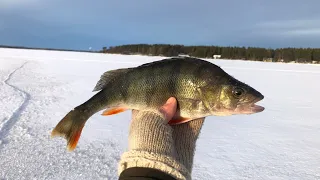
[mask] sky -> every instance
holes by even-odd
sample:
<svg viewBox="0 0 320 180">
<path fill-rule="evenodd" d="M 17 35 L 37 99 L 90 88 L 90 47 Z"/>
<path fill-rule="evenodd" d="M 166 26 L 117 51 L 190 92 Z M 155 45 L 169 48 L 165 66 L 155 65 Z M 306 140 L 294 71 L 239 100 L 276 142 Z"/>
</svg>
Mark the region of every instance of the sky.
<svg viewBox="0 0 320 180">
<path fill-rule="evenodd" d="M 204 0 L 163 0 L 159 1 L 151 0 L 136 0 L 132 1 L 116 0 L 9 0 L 0 0 L 0 44 L 21 46 L 76 49 L 100 49 L 104 46 L 108 47 L 122 44 L 153 43 L 196 45 L 241 46 L 250 46 L 270 48 L 289 47 L 320 47 L 320 0 Z"/>
</svg>

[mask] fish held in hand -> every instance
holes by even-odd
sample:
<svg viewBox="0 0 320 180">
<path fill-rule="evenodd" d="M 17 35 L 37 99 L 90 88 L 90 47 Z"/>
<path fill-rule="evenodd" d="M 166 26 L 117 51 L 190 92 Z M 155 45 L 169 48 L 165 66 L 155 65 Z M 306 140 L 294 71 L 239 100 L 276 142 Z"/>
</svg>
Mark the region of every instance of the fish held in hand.
<svg viewBox="0 0 320 180">
<path fill-rule="evenodd" d="M 218 66 L 207 61 L 195 58 L 183 57 L 185 58 L 170 58 L 141 65 L 136 67 L 111 70 L 104 73 L 96 85 L 93 91 L 100 91 L 82 104 L 76 107 L 63 118 L 52 131 L 52 136 L 61 136 L 67 139 L 67 146 L 68 150 L 74 150 L 80 137 L 83 128 L 86 122 L 91 116 L 104 109 L 103 115 L 110 115 L 120 113 L 129 109 L 157 111 L 166 101 L 170 97 L 175 97 L 178 103 L 177 112 L 173 120 L 169 121 L 169 124 L 174 125 L 184 123 L 199 118 L 213 115 L 216 116 L 226 116 L 240 114 L 252 114 L 264 111 L 264 107 L 254 104 L 265 98 L 260 92 L 231 76 Z"/>
</svg>

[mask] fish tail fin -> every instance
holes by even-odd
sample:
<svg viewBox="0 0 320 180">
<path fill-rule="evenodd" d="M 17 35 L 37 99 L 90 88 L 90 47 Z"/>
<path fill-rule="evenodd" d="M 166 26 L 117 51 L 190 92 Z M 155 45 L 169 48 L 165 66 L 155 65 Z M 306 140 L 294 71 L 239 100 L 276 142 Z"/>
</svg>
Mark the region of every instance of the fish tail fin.
<svg viewBox="0 0 320 180">
<path fill-rule="evenodd" d="M 74 109 L 67 114 L 56 126 L 52 131 L 51 136 L 52 137 L 61 136 L 59 137 L 64 137 L 67 141 L 67 148 L 69 151 L 73 151 L 76 147 L 81 135 L 82 130 L 86 122 L 89 117 L 84 116 L 83 112 L 77 109 Z"/>
</svg>

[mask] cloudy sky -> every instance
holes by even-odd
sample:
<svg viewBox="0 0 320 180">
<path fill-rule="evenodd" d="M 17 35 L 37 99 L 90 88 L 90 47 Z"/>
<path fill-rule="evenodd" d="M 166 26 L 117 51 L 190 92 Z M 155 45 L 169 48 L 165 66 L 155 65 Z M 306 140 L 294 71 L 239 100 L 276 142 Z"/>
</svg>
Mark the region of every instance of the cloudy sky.
<svg viewBox="0 0 320 180">
<path fill-rule="evenodd" d="M 320 47 L 320 0 L 314 0 L 196 0 L 94 0 L 0 0 L 0 44 L 9 45 L 79 49 L 87 49 L 91 47 L 95 49 L 100 49 L 104 46 L 108 46 L 131 43 L 169 43 L 190 45 L 253 46 L 278 48 L 276 47 Z"/>
</svg>

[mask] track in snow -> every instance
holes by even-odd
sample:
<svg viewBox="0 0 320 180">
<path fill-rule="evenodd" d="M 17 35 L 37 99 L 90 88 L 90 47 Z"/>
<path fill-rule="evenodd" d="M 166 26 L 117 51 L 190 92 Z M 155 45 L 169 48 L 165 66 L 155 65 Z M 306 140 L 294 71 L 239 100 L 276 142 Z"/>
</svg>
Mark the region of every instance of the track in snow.
<svg viewBox="0 0 320 180">
<path fill-rule="evenodd" d="M 31 96 L 30 95 L 30 94 L 16 86 L 10 83 L 11 80 L 14 74 L 25 66 L 28 62 L 26 62 L 21 65 L 21 66 L 17 68 L 9 74 L 7 78 L 3 81 L 3 83 L 11 87 L 23 98 L 23 102 L 20 105 L 12 114 L 7 120 L 5 120 L 3 125 L 1 129 L 0 130 L 0 148 L 4 147 L 2 146 L 1 145 L 3 141 L 7 136 L 14 125 L 19 119 L 23 111 L 24 111 L 28 104 Z"/>
</svg>

